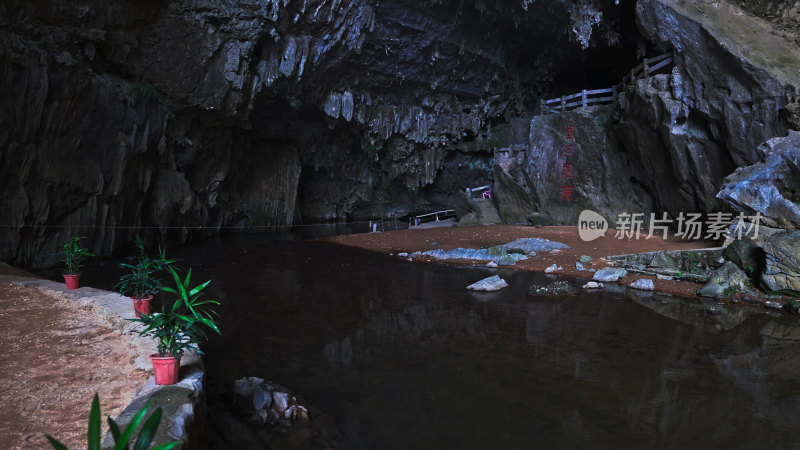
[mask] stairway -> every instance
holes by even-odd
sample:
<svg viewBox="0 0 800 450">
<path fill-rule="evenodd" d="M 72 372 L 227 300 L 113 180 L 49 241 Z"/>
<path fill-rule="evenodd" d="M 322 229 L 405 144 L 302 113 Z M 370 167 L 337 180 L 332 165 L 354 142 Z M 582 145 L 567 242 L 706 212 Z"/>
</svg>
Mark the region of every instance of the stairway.
<svg viewBox="0 0 800 450">
<path fill-rule="evenodd" d="M 480 224 L 483 225 L 504 223 L 503 222 L 492 200 L 487 198 L 480 198 L 471 200 L 476 204 L 478 208 L 475 212 Z"/>
</svg>

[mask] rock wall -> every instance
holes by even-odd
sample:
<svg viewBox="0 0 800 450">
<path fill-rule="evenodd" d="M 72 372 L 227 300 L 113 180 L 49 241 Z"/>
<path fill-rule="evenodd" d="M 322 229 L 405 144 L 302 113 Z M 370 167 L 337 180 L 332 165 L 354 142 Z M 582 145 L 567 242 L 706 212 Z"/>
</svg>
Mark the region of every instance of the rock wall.
<svg viewBox="0 0 800 450">
<path fill-rule="evenodd" d="M 644 183 L 653 194 L 656 207 L 676 216 L 678 212 L 711 212 L 723 206 L 714 199 L 724 177 L 738 167 L 758 161 L 757 146 L 771 137 L 784 135 L 793 124 L 787 120 L 787 111 L 794 101 L 800 80 L 796 70 L 800 55 L 796 46 L 767 32 L 758 19 L 738 12 L 722 1 L 715 6 L 705 2 L 693 7 L 673 0 L 642 0 L 637 3 L 637 18 L 643 34 L 663 47 L 673 49 L 677 66 L 671 76 L 642 80 L 626 92 L 621 102 L 622 110 L 618 133 Z M 678 192 L 668 189 L 662 186 L 678 186 Z"/>
<path fill-rule="evenodd" d="M 786 134 L 788 130 L 799 127 L 797 93 L 800 86 L 800 48 L 770 30 L 764 22 L 723 2 L 697 2 L 694 6 L 675 0 L 640 0 L 636 7 L 636 19 L 642 34 L 664 50 L 673 50 L 675 65 L 671 73 L 647 77 L 627 86 L 619 95 L 618 110 L 613 113 L 594 112 L 596 124 L 575 113 L 538 117 L 532 122 L 530 144 L 525 156 L 500 161 L 507 168 L 496 172 L 497 198 L 501 214 L 513 220 L 532 217 L 534 213 L 569 222 L 585 207 L 615 214 L 637 210 L 644 212 L 666 212 L 675 218 L 680 213 L 706 213 L 731 209 L 717 197 L 724 179 L 738 167 L 750 165 L 759 160 L 758 146 L 768 139 Z M 576 161 L 579 165 L 577 177 L 586 181 L 575 187 L 576 202 L 559 202 L 558 194 L 565 183 L 560 180 L 563 134 L 557 130 L 569 121 L 574 121 L 579 131 L 596 138 L 580 142 L 581 156 Z M 616 164 L 607 165 L 606 158 L 616 158 Z M 592 156 L 588 161 L 581 158 L 584 154 Z"/>
<path fill-rule="evenodd" d="M 0 259 L 31 267 L 56 264 L 55 250 L 73 234 L 86 235 L 92 251 L 103 256 L 122 250 L 137 233 L 150 243 L 184 242 L 218 232 L 222 227 L 284 227 L 298 221 L 343 220 L 405 211 L 455 200 L 455 192 L 483 183 L 483 169 L 457 173 L 469 161 L 488 161 L 504 134 L 497 125 L 530 115 L 550 85 L 569 90 L 574 83 L 595 82 L 589 70 L 576 76 L 576 64 L 614 72 L 603 60 L 609 55 L 628 68 L 648 45 L 632 27 L 632 6 L 553 0 L 514 2 L 307 0 L 148 2 L 10 0 L 0 5 L 0 201 L 5 221 L 0 229 Z M 586 184 L 576 186 L 576 206 L 705 211 L 715 207 L 712 192 L 734 167 L 755 162 L 755 145 L 794 126 L 794 53 L 759 37 L 756 43 L 774 49 L 764 54 L 757 45 L 731 45 L 721 23 L 739 26 L 736 20 L 719 22 L 720 7 L 698 19 L 673 0 L 640 0 L 636 11 L 641 32 L 658 44 L 675 46 L 680 70 L 670 80 L 652 79 L 626 93 L 621 116 L 605 122 L 618 130 L 603 137 L 598 124 L 587 123 L 595 140 L 586 143 L 609 151 L 588 153 Z M 554 163 L 532 162 L 533 152 L 522 171 L 497 172 L 506 195 L 500 206 L 511 221 L 521 221 L 544 207 L 555 220 L 571 220 L 575 212 L 552 201 L 552 186 L 528 187 Z M 591 163 L 605 159 L 613 165 L 596 169 Z M 681 185 L 678 196 L 661 186 Z M 617 192 L 632 189 L 635 195 L 624 199 Z M 604 187 L 590 193 L 590 181 Z"/>
<path fill-rule="evenodd" d="M 521 151 L 495 157 L 495 196 L 500 214 L 507 220 L 517 222 L 527 219 L 533 222 L 535 212 L 555 223 L 576 223 L 580 210 L 589 209 L 599 212 L 613 222 L 617 214 L 624 212 L 630 213 L 649 212 L 653 210 L 650 195 L 635 182 L 636 176 L 627 153 L 621 150 L 613 134 L 608 131 L 612 128 L 614 107 L 610 105 L 590 109 L 535 117 L 530 124 L 530 144 Z"/>
<path fill-rule="evenodd" d="M 526 110 L 565 61 L 584 58 L 584 47 L 630 31 L 620 20 L 597 21 L 599 10 L 586 19 L 571 13 L 571 1 L 504 2 L 323 0 L 193 1 L 100 2 L 93 0 L 9 0 L 0 5 L 0 206 L 4 218 L 0 232 L 0 259 L 35 268 L 58 263 L 54 251 L 73 234 L 85 235 L 92 252 L 107 256 L 124 248 L 136 234 L 149 243 L 181 243 L 219 231 L 223 227 L 286 226 L 298 220 L 341 220 L 376 212 L 401 211 L 447 198 L 477 180 L 438 175 L 471 158 L 487 161 L 494 143 L 492 126 Z M 613 17 L 619 8 L 608 8 L 607 17 Z M 630 56 L 631 46 L 615 53 Z"/>
</svg>

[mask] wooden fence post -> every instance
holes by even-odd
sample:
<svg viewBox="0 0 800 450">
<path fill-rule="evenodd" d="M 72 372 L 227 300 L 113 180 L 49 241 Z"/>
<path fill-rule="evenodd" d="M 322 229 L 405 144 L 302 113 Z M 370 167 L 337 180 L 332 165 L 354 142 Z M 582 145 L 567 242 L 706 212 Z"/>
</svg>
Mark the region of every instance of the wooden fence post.
<svg viewBox="0 0 800 450">
<path fill-rule="evenodd" d="M 561 110 L 562 112 L 566 110 L 566 108 L 564 96 L 563 95 L 560 99 L 561 103 Z"/>
<path fill-rule="evenodd" d="M 587 96 L 586 91 L 587 90 L 583 89 L 581 95 L 582 108 L 585 109 L 587 106 Z"/>
</svg>

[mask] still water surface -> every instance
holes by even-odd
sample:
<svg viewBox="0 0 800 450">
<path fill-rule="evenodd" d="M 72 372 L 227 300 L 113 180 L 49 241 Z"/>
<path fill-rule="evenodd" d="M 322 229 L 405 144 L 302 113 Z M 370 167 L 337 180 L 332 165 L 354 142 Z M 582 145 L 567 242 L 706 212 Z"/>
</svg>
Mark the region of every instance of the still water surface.
<svg viewBox="0 0 800 450">
<path fill-rule="evenodd" d="M 559 300 L 528 297 L 525 292 L 532 283 L 550 281 L 541 274 L 407 262 L 402 259 L 328 244 L 257 235 L 237 235 L 171 252 L 185 265 L 193 265 L 197 283 L 213 277 L 213 295 L 223 299 L 220 324 L 224 335 L 205 346 L 211 389 L 244 376 L 259 376 L 288 386 L 338 422 L 350 449 L 614 448 L 619 449 L 670 448 L 799 448 L 800 392 L 797 344 L 800 334 L 794 317 L 750 307 L 730 306 L 724 315 L 709 315 L 700 300 L 636 295 L 625 290 L 590 293 Z M 511 285 L 498 293 L 471 293 L 464 286 L 497 272 Z"/>
</svg>

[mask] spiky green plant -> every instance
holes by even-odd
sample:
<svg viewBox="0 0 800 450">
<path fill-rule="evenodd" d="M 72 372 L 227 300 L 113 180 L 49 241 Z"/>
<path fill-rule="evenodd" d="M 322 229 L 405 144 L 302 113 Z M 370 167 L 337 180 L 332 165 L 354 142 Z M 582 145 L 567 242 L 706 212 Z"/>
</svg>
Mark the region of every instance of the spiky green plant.
<svg viewBox="0 0 800 450">
<path fill-rule="evenodd" d="M 114 450 L 128 450 L 137 428 L 144 418 L 151 404 L 149 401 L 143 408 L 139 410 L 128 425 L 121 432 L 115 421 L 108 416 L 107 419 L 114 442 Z M 133 445 L 133 450 L 149 450 L 161 421 L 162 409 L 158 407 L 143 425 Z M 100 428 L 101 418 L 98 394 L 95 394 L 91 405 L 88 429 L 87 450 L 101 450 L 101 432 Z M 49 435 L 45 435 L 52 447 L 57 450 L 69 450 L 64 444 Z M 173 442 L 154 447 L 150 450 L 168 450 L 177 446 L 180 442 Z"/>
<path fill-rule="evenodd" d="M 159 356 L 180 356 L 187 348 L 202 354 L 197 345 L 207 339 L 207 335 L 201 326 L 205 326 L 220 334 L 215 319 L 216 313 L 211 306 L 220 304 L 217 300 L 202 299 L 202 292 L 210 282 L 210 280 L 195 287 L 190 287 L 191 277 L 191 268 L 182 281 L 174 266 L 167 267 L 175 283 L 175 287 L 161 287 L 161 290 L 175 295 L 175 299 L 169 312 L 162 306 L 162 312 L 129 320 L 142 323 L 145 327 L 139 334 L 153 337 L 156 341 Z"/>
<path fill-rule="evenodd" d="M 65 269 L 64 274 L 69 275 L 78 275 L 89 257 L 94 257 L 95 255 L 89 252 L 87 248 L 81 247 L 80 241 L 86 237 L 79 236 L 75 236 L 63 246 L 64 257 L 62 260 L 65 264 Z"/>
<path fill-rule="evenodd" d="M 166 259 L 165 249 L 159 249 L 159 256 L 156 258 L 152 258 L 146 253 L 141 239 L 137 235 L 136 240 L 138 251 L 137 261 L 136 265 L 123 263 L 120 265 L 124 268 L 130 269 L 130 272 L 120 277 L 120 281 L 115 286 L 123 294 L 134 298 L 141 299 L 159 292 L 161 283 L 156 275 L 167 267 L 176 261 Z"/>
</svg>

